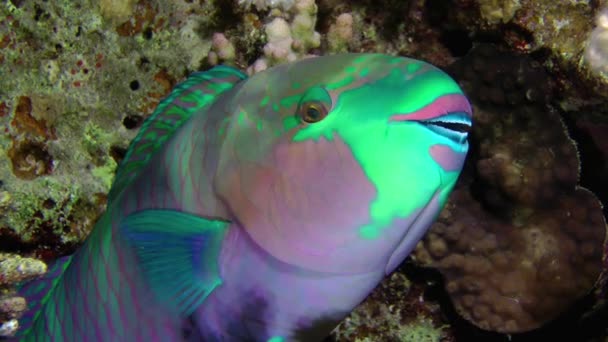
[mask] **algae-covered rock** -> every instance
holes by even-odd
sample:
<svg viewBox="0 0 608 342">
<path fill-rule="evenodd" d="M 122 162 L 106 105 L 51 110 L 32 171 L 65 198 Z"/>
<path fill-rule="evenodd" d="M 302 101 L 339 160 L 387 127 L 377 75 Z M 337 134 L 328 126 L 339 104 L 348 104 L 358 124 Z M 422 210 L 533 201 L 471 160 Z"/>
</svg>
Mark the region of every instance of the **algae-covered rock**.
<svg viewBox="0 0 608 342">
<path fill-rule="evenodd" d="M 446 288 L 459 314 L 483 329 L 508 333 L 527 331 L 541 327 L 573 306 L 577 300 L 593 291 L 603 269 L 602 260 L 607 229 L 600 202 L 594 194 L 578 185 L 580 168 L 576 146 L 569 136 L 556 109 L 551 107 L 552 87 L 547 74 L 529 58 L 499 51 L 489 46 L 480 46 L 454 65 L 452 70 L 462 82 L 473 103 L 476 120 L 471 141 L 473 153 L 469 155 L 468 163 L 473 166 L 461 178 L 459 187 L 454 191 L 445 210 L 417 249 L 416 256 L 424 265 L 437 268 L 446 277 Z"/>
</svg>

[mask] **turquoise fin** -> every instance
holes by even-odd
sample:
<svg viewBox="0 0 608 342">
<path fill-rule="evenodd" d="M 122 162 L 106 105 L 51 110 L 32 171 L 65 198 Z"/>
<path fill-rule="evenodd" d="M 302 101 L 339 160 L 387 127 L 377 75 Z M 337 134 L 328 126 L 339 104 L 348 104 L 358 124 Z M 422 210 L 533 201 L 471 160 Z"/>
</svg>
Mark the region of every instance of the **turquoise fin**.
<svg viewBox="0 0 608 342">
<path fill-rule="evenodd" d="M 26 299 L 27 303 L 27 309 L 23 316 L 19 318 L 19 323 L 20 327 L 16 337 L 25 335 L 41 311 L 42 306 L 48 299 L 52 293 L 52 290 L 60 279 L 64 272 L 71 262 L 72 256 L 70 255 L 58 259 L 49 267 L 47 271 L 42 277 L 25 283 L 19 286 L 18 290 L 18 294 Z"/>
<path fill-rule="evenodd" d="M 167 97 L 162 100 L 154 111 L 144 122 L 138 133 L 129 146 L 126 153 L 117 170 L 112 186 L 108 195 L 108 203 L 112 202 L 119 193 L 132 181 L 148 162 L 153 154 L 194 114 L 204 114 L 219 95 L 231 89 L 234 85 L 247 78 L 247 75 L 237 69 L 227 66 L 217 66 L 207 71 L 193 73 L 184 81 L 176 86 Z"/>
<path fill-rule="evenodd" d="M 127 216 L 120 224 L 120 231 L 135 250 L 146 280 L 161 303 L 185 316 L 189 316 L 222 281 L 219 272 L 218 259 L 222 244 L 229 222 L 207 219 L 190 214 L 171 210 L 147 210 Z"/>
</svg>

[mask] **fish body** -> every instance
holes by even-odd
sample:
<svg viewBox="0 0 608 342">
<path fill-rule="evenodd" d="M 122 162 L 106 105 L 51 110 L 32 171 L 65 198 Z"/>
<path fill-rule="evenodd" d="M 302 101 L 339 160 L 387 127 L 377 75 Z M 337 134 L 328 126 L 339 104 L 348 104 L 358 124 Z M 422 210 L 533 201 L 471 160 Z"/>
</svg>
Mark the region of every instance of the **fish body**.
<svg viewBox="0 0 608 342">
<path fill-rule="evenodd" d="M 471 108 L 458 85 L 441 70 L 421 61 L 378 54 L 344 54 L 302 60 L 273 68 L 248 78 L 237 70 L 222 66 L 192 75 L 162 102 L 131 144 L 110 191 L 107 209 L 82 247 L 73 256 L 60 260 L 45 279 L 23 286 L 22 293 L 33 300 L 20 339 L 47 341 L 312 341 L 321 340 L 372 291 L 379 282 L 402 262 L 435 219 L 458 178 L 467 152 L 467 133 L 471 124 Z"/>
</svg>

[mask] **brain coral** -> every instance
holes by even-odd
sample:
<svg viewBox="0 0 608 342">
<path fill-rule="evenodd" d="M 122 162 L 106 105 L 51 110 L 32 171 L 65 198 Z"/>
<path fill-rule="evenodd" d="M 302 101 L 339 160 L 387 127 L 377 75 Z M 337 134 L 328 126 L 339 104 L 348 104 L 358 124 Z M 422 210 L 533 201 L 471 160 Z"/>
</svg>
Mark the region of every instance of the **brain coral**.
<svg viewBox="0 0 608 342">
<path fill-rule="evenodd" d="M 471 141 L 472 149 L 465 174 L 440 217 L 416 252 L 416 258 L 425 265 L 437 268 L 446 279 L 446 288 L 457 310 L 463 317 L 484 329 L 508 333 L 531 330 L 556 317 L 594 287 L 602 268 L 602 257 L 606 226 L 600 203 L 590 191 L 578 186 L 579 162 L 575 144 L 569 137 L 557 111 L 550 106 L 551 84 L 544 71 L 527 57 L 503 53 L 482 45 L 456 64 L 453 71 L 473 101 L 476 121 Z"/>
</svg>

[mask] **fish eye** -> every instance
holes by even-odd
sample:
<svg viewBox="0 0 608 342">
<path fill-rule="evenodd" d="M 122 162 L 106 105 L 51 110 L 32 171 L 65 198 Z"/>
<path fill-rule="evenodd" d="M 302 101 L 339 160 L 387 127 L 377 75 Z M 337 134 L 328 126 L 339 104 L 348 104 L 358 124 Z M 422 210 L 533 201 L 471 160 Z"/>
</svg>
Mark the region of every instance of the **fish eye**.
<svg viewBox="0 0 608 342">
<path fill-rule="evenodd" d="M 327 116 L 328 112 L 327 108 L 322 103 L 316 102 L 307 102 L 300 106 L 298 115 L 303 122 L 310 123 L 314 123 L 318 122 L 322 120 Z"/>
</svg>

